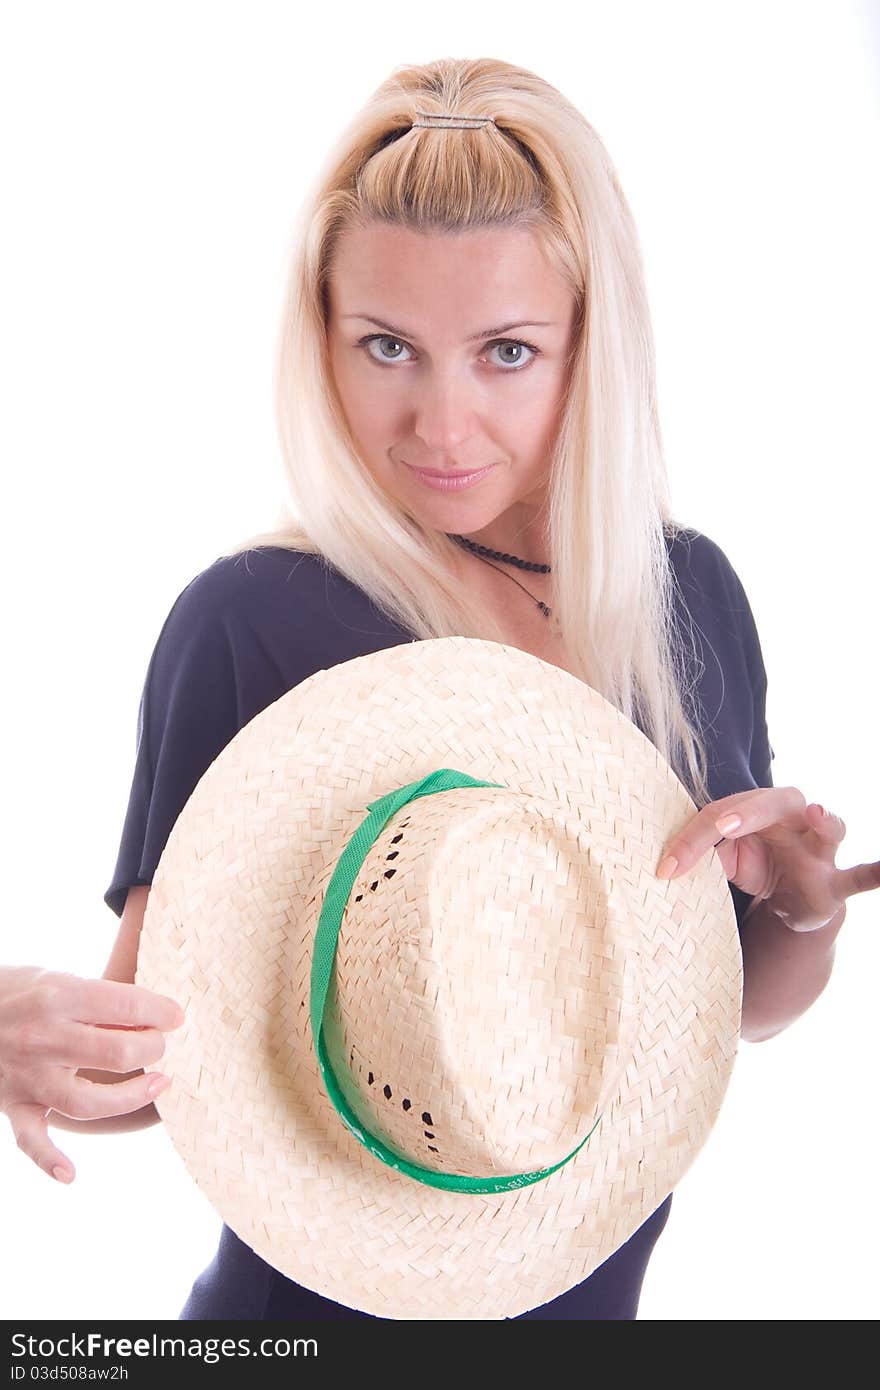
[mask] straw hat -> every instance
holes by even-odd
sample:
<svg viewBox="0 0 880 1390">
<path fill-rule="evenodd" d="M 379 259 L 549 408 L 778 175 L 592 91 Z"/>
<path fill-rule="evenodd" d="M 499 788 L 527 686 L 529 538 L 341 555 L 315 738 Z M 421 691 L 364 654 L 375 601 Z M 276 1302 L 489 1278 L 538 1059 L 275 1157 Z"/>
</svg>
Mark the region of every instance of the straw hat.
<svg viewBox="0 0 880 1390">
<path fill-rule="evenodd" d="M 209 766 L 174 825 L 153 880 L 142 932 L 136 982 L 182 1003 L 187 1022 L 167 1037 L 163 1068 L 174 1082 L 155 1103 L 186 1168 L 227 1225 L 280 1273 L 334 1301 L 389 1319 L 499 1319 L 517 1316 L 580 1283 L 633 1234 L 679 1182 L 708 1136 L 728 1084 L 739 1038 L 743 967 L 727 878 L 714 854 L 680 880 L 658 880 L 654 873 L 665 841 L 696 811 L 690 795 L 648 739 L 599 694 L 572 675 L 514 647 L 468 637 L 406 643 L 318 671 L 256 716 Z"/>
</svg>

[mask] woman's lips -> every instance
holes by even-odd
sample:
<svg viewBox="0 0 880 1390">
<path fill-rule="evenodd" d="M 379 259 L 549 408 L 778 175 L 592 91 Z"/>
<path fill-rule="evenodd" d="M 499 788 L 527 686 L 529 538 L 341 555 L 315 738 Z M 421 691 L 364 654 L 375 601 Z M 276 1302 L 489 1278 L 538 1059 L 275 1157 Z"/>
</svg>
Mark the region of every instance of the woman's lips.
<svg viewBox="0 0 880 1390">
<path fill-rule="evenodd" d="M 490 465 L 471 473 L 452 473 L 432 474 L 408 465 L 406 465 L 423 484 L 435 490 L 448 491 L 457 491 L 475 484 L 488 474 L 496 465 Z"/>
</svg>

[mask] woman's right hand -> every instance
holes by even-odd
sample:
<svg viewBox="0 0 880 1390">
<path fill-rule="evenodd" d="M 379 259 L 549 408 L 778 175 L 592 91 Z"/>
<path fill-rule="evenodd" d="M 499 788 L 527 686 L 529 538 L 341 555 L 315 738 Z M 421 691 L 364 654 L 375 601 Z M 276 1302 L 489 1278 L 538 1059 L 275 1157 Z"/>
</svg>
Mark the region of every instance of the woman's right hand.
<svg viewBox="0 0 880 1390">
<path fill-rule="evenodd" d="M 79 1068 L 125 1074 L 155 1064 L 166 1049 L 163 1033 L 181 1025 L 185 1017 L 175 1001 L 136 985 L 81 977 L 31 966 L 0 967 L 0 1111 L 7 1113 L 19 1148 L 49 1175 L 72 1182 L 75 1172 L 72 1162 L 52 1143 L 46 1119 L 51 1110 L 75 1119 L 86 1120 L 129 1113 L 152 1103 L 149 1088 L 160 1074 L 144 1072 L 107 1085 L 76 1075 Z"/>
</svg>

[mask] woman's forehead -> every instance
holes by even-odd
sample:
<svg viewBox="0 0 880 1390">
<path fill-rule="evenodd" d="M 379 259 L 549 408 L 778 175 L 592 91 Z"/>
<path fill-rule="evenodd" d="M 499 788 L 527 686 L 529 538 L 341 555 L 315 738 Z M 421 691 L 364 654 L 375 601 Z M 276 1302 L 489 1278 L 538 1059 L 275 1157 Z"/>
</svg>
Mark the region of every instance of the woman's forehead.
<svg viewBox="0 0 880 1390">
<path fill-rule="evenodd" d="M 571 296 L 567 286 L 548 263 L 532 230 L 495 227 L 455 233 L 418 231 L 397 225 L 379 224 L 348 229 L 339 242 L 329 278 L 331 304 L 339 319 L 352 317 L 381 319 L 404 337 L 417 337 L 429 321 L 450 313 L 465 337 L 479 337 L 485 328 L 514 323 L 546 326 L 566 323 Z"/>
</svg>

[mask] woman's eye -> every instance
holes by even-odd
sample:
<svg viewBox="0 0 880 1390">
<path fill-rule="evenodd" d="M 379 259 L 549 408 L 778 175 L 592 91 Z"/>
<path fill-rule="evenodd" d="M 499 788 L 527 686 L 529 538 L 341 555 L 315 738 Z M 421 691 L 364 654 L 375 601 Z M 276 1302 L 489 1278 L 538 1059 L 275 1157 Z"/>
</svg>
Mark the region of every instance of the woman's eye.
<svg viewBox="0 0 880 1390">
<path fill-rule="evenodd" d="M 373 334 L 360 339 L 357 346 L 367 349 L 369 357 L 381 365 L 389 365 L 397 361 L 407 360 L 400 352 L 410 352 L 409 345 L 391 335 Z M 487 345 L 490 351 L 500 350 L 504 353 L 499 360 L 503 370 L 509 372 L 524 369 L 541 350 L 532 345 L 519 340 L 501 339 Z M 392 345 L 392 351 L 387 353 L 381 345 Z M 371 350 L 375 343 L 377 352 Z M 512 355 L 506 354 L 512 349 Z M 524 353 L 531 354 L 524 358 Z"/>
<path fill-rule="evenodd" d="M 538 353 L 538 349 L 518 340 L 500 340 L 494 344 L 490 345 L 491 350 L 500 349 L 512 349 L 517 355 L 512 359 L 508 357 L 502 357 L 501 361 L 514 370 L 519 369 L 529 364 Z M 532 354 L 528 357 L 524 357 L 523 352 Z"/>
<path fill-rule="evenodd" d="M 407 347 L 402 341 L 391 336 L 374 334 L 361 339 L 358 345 L 368 349 L 368 353 L 374 360 L 389 363 L 394 361 L 401 360 L 399 349 Z M 381 344 L 393 344 L 398 350 L 390 355 L 381 352 L 377 355 L 370 350 L 375 343 L 377 347 Z"/>
</svg>

